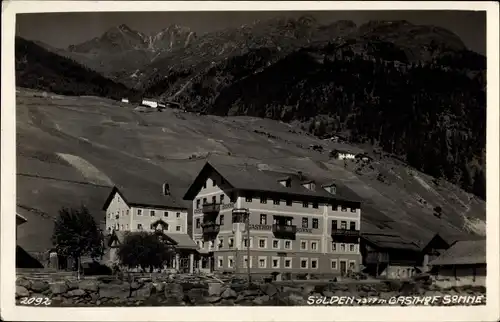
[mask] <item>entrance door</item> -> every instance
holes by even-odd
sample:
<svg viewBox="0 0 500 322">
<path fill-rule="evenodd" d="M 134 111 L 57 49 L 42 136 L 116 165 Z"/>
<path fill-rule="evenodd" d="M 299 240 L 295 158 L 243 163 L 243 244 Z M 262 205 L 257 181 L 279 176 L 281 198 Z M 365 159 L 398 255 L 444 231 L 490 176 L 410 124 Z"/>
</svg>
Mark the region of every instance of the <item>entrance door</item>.
<svg viewBox="0 0 500 322">
<path fill-rule="evenodd" d="M 347 261 L 343 260 L 340 260 L 340 270 L 341 276 L 345 276 L 347 273 Z"/>
</svg>

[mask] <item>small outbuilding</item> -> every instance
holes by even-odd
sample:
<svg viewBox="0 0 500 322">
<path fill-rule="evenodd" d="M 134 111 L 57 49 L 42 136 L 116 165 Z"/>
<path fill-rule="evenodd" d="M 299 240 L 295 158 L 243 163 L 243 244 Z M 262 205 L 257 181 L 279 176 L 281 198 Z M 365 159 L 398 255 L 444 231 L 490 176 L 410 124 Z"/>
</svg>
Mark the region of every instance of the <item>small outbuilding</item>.
<svg viewBox="0 0 500 322">
<path fill-rule="evenodd" d="M 458 241 L 451 245 L 451 247 L 434 260 L 429 263 L 431 269 L 431 273 L 435 278 L 436 284 L 442 287 L 446 287 L 468 285 L 486 285 L 486 239 L 479 240 L 468 240 Z"/>
</svg>

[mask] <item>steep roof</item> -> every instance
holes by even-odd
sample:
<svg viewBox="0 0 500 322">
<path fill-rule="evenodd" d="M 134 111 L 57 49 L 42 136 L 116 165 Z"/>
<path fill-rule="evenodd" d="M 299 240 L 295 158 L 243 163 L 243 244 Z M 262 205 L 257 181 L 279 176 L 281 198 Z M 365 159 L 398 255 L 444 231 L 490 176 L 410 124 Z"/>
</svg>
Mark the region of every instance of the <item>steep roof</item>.
<svg viewBox="0 0 500 322">
<path fill-rule="evenodd" d="M 216 164 L 212 162 L 207 162 L 189 188 L 184 196 L 184 200 L 192 200 L 200 189 L 210 172 L 214 171 L 224 178 L 229 185 L 236 189 L 250 191 L 257 191 L 289 195 L 293 195 L 299 197 L 313 197 L 330 202 L 337 201 L 342 201 L 360 203 L 360 199 L 356 194 L 346 187 L 339 183 L 335 182 L 337 187 L 335 196 L 329 193 L 321 186 L 326 183 L 332 183 L 332 179 L 321 179 L 308 177 L 304 174 L 300 175 L 298 173 L 284 172 L 280 172 L 268 170 L 263 170 L 251 165 L 238 165 Z M 303 183 L 311 180 L 315 181 L 316 187 L 312 190 L 304 187 Z M 291 183 L 290 187 L 283 186 L 279 181 L 286 179 L 290 179 Z"/>
<path fill-rule="evenodd" d="M 163 233 L 163 238 L 165 238 L 172 244 L 177 248 L 182 249 L 190 249 L 194 250 L 198 249 L 198 245 L 191 239 L 191 237 L 186 234 L 172 233 Z M 112 233 L 106 236 L 106 243 L 108 247 L 111 247 L 115 241 L 119 244 L 121 244 L 125 238 L 129 231 L 113 231 Z"/>
<path fill-rule="evenodd" d="M 421 250 L 419 246 L 415 243 L 404 238 L 396 234 L 384 233 L 363 233 L 361 236 L 362 239 L 376 247 L 380 249 L 391 250 L 406 250 L 419 252 Z"/>
<path fill-rule="evenodd" d="M 486 264 L 486 239 L 480 240 L 470 240 L 458 241 L 454 243 L 451 247 L 440 256 L 429 264 L 435 266 L 458 265 L 482 264 Z"/>
<path fill-rule="evenodd" d="M 106 210 L 116 193 L 119 193 L 126 203 L 130 206 L 139 206 L 160 208 L 173 209 L 187 209 L 188 205 L 184 200 L 180 201 L 171 195 L 164 195 L 159 188 L 149 190 L 132 188 L 126 188 L 114 186 L 111 191 L 103 206 L 103 210 Z"/>
</svg>

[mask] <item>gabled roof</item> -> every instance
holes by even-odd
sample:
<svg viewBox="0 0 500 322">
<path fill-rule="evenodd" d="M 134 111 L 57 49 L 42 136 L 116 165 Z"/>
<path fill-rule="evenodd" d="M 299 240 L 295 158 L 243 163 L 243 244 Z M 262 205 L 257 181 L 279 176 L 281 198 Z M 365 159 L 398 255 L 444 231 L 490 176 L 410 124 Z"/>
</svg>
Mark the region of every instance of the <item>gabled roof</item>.
<svg viewBox="0 0 500 322">
<path fill-rule="evenodd" d="M 408 240 L 396 234 L 373 233 L 363 233 L 360 237 L 364 240 L 377 248 L 387 250 L 405 250 L 418 252 L 422 249 L 414 242 Z"/>
<path fill-rule="evenodd" d="M 106 243 L 108 247 L 111 247 L 116 242 L 117 245 L 120 245 L 124 240 L 128 233 L 129 234 L 134 232 L 126 231 L 119 231 L 113 230 L 106 238 Z M 173 238 L 167 234 L 163 233 L 162 238 L 168 242 L 170 244 L 177 247 L 179 243 Z"/>
<path fill-rule="evenodd" d="M 424 245 L 424 249 L 426 249 L 433 246 L 433 244 L 441 245 L 444 241 L 449 247 L 458 241 L 477 240 L 481 240 L 485 238 L 478 235 L 474 235 L 466 233 L 452 233 L 438 232 Z"/>
<path fill-rule="evenodd" d="M 307 178 L 305 174 L 292 173 L 263 170 L 251 165 L 238 165 L 216 164 L 211 162 L 207 162 L 199 173 L 192 184 L 184 195 L 184 200 L 193 200 L 203 185 L 210 173 L 213 171 L 223 177 L 227 183 L 235 189 L 247 191 L 255 191 L 273 193 L 289 195 L 293 195 L 300 198 L 311 197 L 329 202 L 342 201 L 360 203 L 360 199 L 353 191 L 337 182 L 337 192 L 334 196 L 321 187 L 321 182 L 325 179 Z M 316 188 L 313 190 L 306 188 L 301 184 L 305 179 L 317 182 Z M 290 179 L 291 183 L 291 187 L 286 187 L 279 183 L 281 180 Z"/>
<path fill-rule="evenodd" d="M 151 190 L 147 190 L 117 187 L 115 186 L 111 191 L 103 206 L 103 210 L 106 210 L 117 192 L 129 206 L 159 208 L 184 210 L 188 208 L 186 202 L 177 200 L 171 195 L 166 196 L 161 193 L 161 189 Z"/>
<path fill-rule="evenodd" d="M 27 220 L 24 216 L 23 216 L 18 213 L 16 213 L 16 225 L 20 225 L 28 221 Z"/>
<path fill-rule="evenodd" d="M 454 243 L 451 247 L 440 256 L 429 264 L 435 266 L 458 265 L 486 264 L 486 239 L 481 240 L 470 240 L 458 241 Z"/>
</svg>

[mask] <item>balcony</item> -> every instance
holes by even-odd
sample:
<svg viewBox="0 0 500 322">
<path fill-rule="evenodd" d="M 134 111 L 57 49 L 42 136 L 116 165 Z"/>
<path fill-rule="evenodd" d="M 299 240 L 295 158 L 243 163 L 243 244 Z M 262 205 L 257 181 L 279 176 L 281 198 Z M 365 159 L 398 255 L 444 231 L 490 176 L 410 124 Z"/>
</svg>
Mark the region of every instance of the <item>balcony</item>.
<svg viewBox="0 0 500 322">
<path fill-rule="evenodd" d="M 287 237 L 295 236 L 297 229 L 298 228 L 294 225 L 287 225 L 277 224 L 273 224 L 272 229 L 272 230 L 276 237 L 283 236 L 289 236 Z"/>
<path fill-rule="evenodd" d="M 220 225 L 215 223 L 204 223 L 201 225 L 202 227 L 203 234 L 210 235 L 216 235 L 219 233 L 220 229 Z"/>
<path fill-rule="evenodd" d="M 360 232 L 359 230 L 339 229 L 332 229 L 332 233 L 331 234 L 333 241 L 339 242 L 352 243 L 358 243 L 359 238 L 360 236 Z"/>
<path fill-rule="evenodd" d="M 217 213 L 219 212 L 221 207 L 220 203 L 211 203 L 209 204 L 204 204 L 202 205 L 202 209 L 203 213 Z"/>
</svg>

